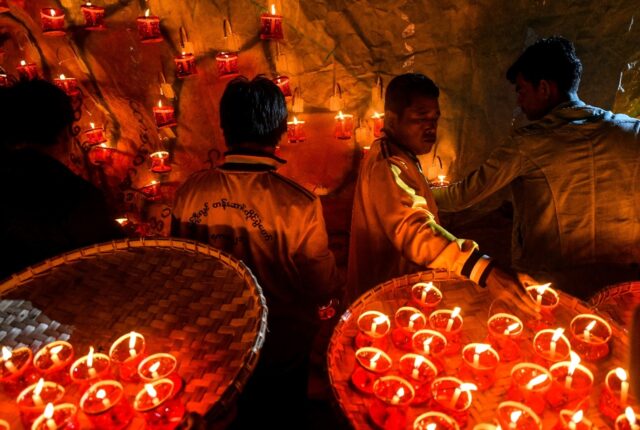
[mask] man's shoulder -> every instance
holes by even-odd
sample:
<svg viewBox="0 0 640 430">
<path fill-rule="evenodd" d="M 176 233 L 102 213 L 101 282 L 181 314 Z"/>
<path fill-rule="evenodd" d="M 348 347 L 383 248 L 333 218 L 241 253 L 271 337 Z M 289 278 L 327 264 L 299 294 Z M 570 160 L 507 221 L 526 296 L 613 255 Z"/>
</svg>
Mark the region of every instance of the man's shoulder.
<svg viewBox="0 0 640 430">
<path fill-rule="evenodd" d="M 284 176 L 274 171 L 269 172 L 269 174 L 274 180 L 274 184 L 281 186 L 284 191 L 294 196 L 298 196 L 303 199 L 311 202 L 315 201 L 318 197 L 313 193 L 301 185 L 291 179 Z"/>
</svg>

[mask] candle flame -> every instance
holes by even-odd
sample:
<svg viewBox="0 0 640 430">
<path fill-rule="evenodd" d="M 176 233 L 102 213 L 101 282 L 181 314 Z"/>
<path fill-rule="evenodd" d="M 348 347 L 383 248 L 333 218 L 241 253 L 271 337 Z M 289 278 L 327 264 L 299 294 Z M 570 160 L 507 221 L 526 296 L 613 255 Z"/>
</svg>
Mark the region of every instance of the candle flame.
<svg viewBox="0 0 640 430">
<path fill-rule="evenodd" d="M 570 364 L 568 372 L 568 375 L 572 375 L 579 364 L 581 360 L 580 359 L 579 355 L 573 351 L 570 351 Z"/>
<path fill-rule="evenodd" d="M 510 415 L 510 419 L 512 423 L 516 423 L 521 417 L 523 413 L 521 410 L 515 410 L 517 411 L 512 411 Z"/>
<path fill-rule="evenodd" d="M 563 328 L 559 328 L 555 330 L 554 331 L 551 341 L 552 340 L 553 342 L 557 342 L 560 338 L 564 332 L 564 330 Z"/>
<path fill-rule="evenodd" d="M 156 180 L 152 180 L 150 183 L 150 185 L 155 185 L 159 182 Z"/>
<path fill-rule="evenodd" d="M 53 354 L 58 354 L 62 351 L 63 347 L 63 345 L 58 345 L 50 349 L 50 353 Z"/>
<path fill-rule="evenodd" d="M 578 423 L 583 420 L 584 412 L 581 410 L 579 410 L 575 412 L 572 417 L 571 420 L 573 423 Z"/>
<path fill-rule="evenodd" d="M 153 398 L 156 398 L 157 396 L 157 392 L 153 386 L 154 385 L 149 384 L 145 384 L 145 389 L 149 396 Z"/>
<path fill-rule="evenodd" d="M 441 183 L 445 181 L 446 177 L 446 175 L 438 175 L 438 179 Z"/>
<path fill-rule="evenodd" d="M 294 116 L 293 123 L 295 125 L 299 124 L 298 123 L 297 117 Z"/>
<path fill-rule="evenodd" d="M 55 9 L 51 8 L 53 9 L 50 9 L 50 13 L 51 17 L 55 17 L 56 16 L 56 12 Z"/>
<path fill-rule="evenodd" d="M 421 364 L 425 362 L 425 358 L 423 357 L 424 356 L 418 355 L 415 360 L 414 362 L 414 366 L 417 370 L 421 365 Z"/>
<path fill-rule="evenodd" d="M 427 425 L 426 430 L 436 430 L 437 428 L 437 424 L 435 423 L 431 423 Z"/>
<path fill-rule="evenodd" d="M 149 371 L 152 372 L 156 372 L 160 366 L 160 361 L 157 361 L 149 367 Z M 378 354 L 380 354 L 379 352 Z"/>
<path fill-rule="evenodd" d="M 95 124 L 92 122 L 90 122 L 90 127 L 91 129 L 95 129 Z"/>
<path fill-rule="evenodd" d="M 636 424 L 636 417 L 634 412 L 631 406 L 627 406 L 625 409 L 625 416 L 627 419 L 630 425 L 633 426 Z"/>
<path fill-rule="evenodd" d="M 530 390 L 534 388 L 536 386 L 544 382 L 548 379 L 548 375 L 546 374 L 540 374 L 530 380 L 526 387 Z"/>
<path fill-rule="evenodd" d="M 534 287 L 539 295 L 544 295 L 545 291 L 548 289 L 551 284 L 552 283 L 547 283 L 545 284 L 539 285 Z"/>
<path fill-rule="evenodd" d="M 378 325 L 386 322 L 387 321 L 387 317 L 385 315 L 381 315 L 379 316 L 374 318 L 373 321 L 374 323 L 378 324 Z"/>
<path fill-rule="evenodd" d="M 276 11 L 275 4 L 271 4 L 271 15 L 276 15 Z"/>
<path fill-rule="evenodd" d="M 343 115 L 342 111 L 339 111 L 339 114 L 337 116 L 338 119 L 342 120 L 344 119 L 344 115 Z"/>
<path fill-rule="evenodd" d="M 462 391 L 474 391 L 478 389 L 476 385 L 471 383 L 462 383 L 459 388 Z"/>
<path fill-rule="evenodd" d="M 404 387 L 399 387 L 396 393 L 396 396 L 399 397 L 403 397 L 405 393 Z"/>
<path fill-rule="evenodd" d="M 86 6 L 91 7 L 92 5 L 92 3 L 91 2 L 87 2 L 86 5 Z"/>
<path fill-rule="evenodd" d="M 44 382 L 45 382 L 43 378 L 40 378 L 36 386 L 33 391 L 33 395 L 35 396 L 39 396 L 44 386 Z"/>
<path fill-rule="evenodd" d="M 181 53 L 181 54 L 183 57 L 186 56 L 186 51 L 183 50 Z"/>
<path fill-rule="evenodd" d="M 160 99 L 158 102 L 158 107 L 162 107 L 162 102 Z"/>
<path fill-rule="evenodd" d="M 53 403 L 48 403 L 46 406 L 43 414 L 45 418 L 49 419 L 53 418 L 54 412 L 54 407 Z"/>
<path fill-rule="evenodd" d="M 589 331 L 590 332 L 594 328 L 596 324 L 596 320 L 592 320 L 591 323 L 589 323 L 585 329 L 585 331 Z"/>
<path fill-rule="evenodd" d="M 485 352 L 489 350 L 491 347 L 490 345 L 486 344 L 477 344 L 475 348 L 475 352 L 476 354 L 480 354 Z"/>
<path fill-rule="evenodd" d="M 432 282 L 425 283 L 427 284 L 423 286 L 423 291 L 427 293 L 432 289 L 434 288 L 434 286 Z"/>
<path fill-rule="evenodd" d="M 626 381 L 627 379 L 627 375 L 626 371 L 622 368 L 619 367 L 615 369 L 615 373 L 618 378 L 622 381 Z"/>
<path fill-rule="evenodd" d="M 65 80 L 66 78 L 64 74 L 60 74 L 59 79 L 61 80 Z"/>
<path fill-rule="evenodd" d="M 518 322 L 514 322 L 514 323 L 508 326 L 506 330 L 506 332 L 507 334 L 518 329 L 520 325 Z"/>
<path fill-rule="evenodd" d="M 414 322 L 422 316 L 420 313 L 413 313 L 409 319 L 412 322 Z"/>
<path fill-rule="evenodd" d="M 93 361 L 94 349 L 91 345 L 87 358 L 87 367 L 91 368 L 92 366 L 93 368 Z"/>
<path fill-rule="evenodd" d="M 459 307 L 455 307 L 451 313 L 450 317 L 451 319 L 455 318 L 460 314 L 461 308 Z"/>
<path fill-rule="evenodd" d="M 428 338 L 423 342 L 423 347 L 425 350 L 429 347 L 432 342 L 434 338 L 433 336 Z"/>
<path fill-rule="evenodd" d="M 25 60 L 21 60 L 20 63 L 20 65 L 24 67 L 27 64 Z"/>
<path fill-rule="evenodd" d="M 130 331 L 129 348 L 130 349 L 135 349 L 136 342 L 136 338 L 138 335 L 137 333 L 132 331 L 131 333 Z"/>
<path fill-rule="evenodd" d="M 146 9 L 145 13 L 144 14 L 145 17 L 149 17 L 150 11 L 150 9 Z"/>
<path fill-rule="evenodd" d="M 2 349 L 2 359 L 5 361 L 7 361 L 11 359 L 12 355 L 12 351 L 8 348 L 5 346 L 3 346 Z"/>
<path fill-rule="evenodd" d="M 375 363 L 379 360 L 381 356 L 381 352 L 379 351 L 370 359 L 370 363 L 371 365 Z"/>
<path fill-rule="evenodd" d="M 99 399 L 104 399 L 106 396 L 106 391 L 103 389 L 99 389 L 96 394 L 96 397 Z"/>
<path fill-rule="evenodd" d="M 372 116 L 372 118 L 377 119 L 381 118 L 384 115 L 377 112 L 374 112 Z"/>
<path fill-rule="evenodd" d="M 107 144 L 105 143 L 101 143 L 99 146 L 102 148 L 108 148 Z"/>
</svg>

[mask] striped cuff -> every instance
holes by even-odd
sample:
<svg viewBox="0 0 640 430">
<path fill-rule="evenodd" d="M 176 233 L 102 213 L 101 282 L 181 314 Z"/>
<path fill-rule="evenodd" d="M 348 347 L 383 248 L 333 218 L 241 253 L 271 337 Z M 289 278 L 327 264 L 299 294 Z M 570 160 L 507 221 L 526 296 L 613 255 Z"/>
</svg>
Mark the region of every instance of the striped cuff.
<svg viewBox="0 0 640 430">
<path fill-rule="evenodd" d="M 474 250 L 465 263 L 460 274 L 475 282 L 482 287 L 486 287 L 486 280 L 493 267 L 493 263 L 490 257 L 482 254 L 478 251 Z"/>
</svg>

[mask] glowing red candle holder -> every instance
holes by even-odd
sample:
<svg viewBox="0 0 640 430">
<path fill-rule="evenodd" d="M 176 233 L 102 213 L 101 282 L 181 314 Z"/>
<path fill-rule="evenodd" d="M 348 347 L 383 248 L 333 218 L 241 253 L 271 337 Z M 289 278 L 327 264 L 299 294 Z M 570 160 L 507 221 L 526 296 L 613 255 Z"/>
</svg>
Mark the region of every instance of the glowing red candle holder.
<svg viewBox="0 0 640 430">
<path fill-rule="evenodd" d="M 533 347 L 535 355 L 534 361 L 546 367 L 553 363 L 559 362 L 569 358 L 571 347 L 569 340 L 563 335 L 565 329 L 559 328 L 554 330 L 550 329 L 545 329 L 540 331 L 534 336 L 533 343 Z"/>
<path fill-rule="evenodd" d="M 425 328 L 427 323 L 426 317 L 416 308 L 408 306 L 404 306 L 399 308 L 396 312 L 394 318 L 396 326 L 392 331 L 391 335 L 393 343 L 399 348 L 408 351 L 412 350 L 412 335 L 417 331 Z"/>
<path fill-rule="evenodd" d="M 287 123 L 287 132 L 288 142 L 291 143 L 301 142 L 305 140 L 306 136 L 304 126 L 305 128 L 305 121 L 299 120 L 294 115 L 294 120 Z"/>
<path fill-rule="evenodd" d="M 640 414 L 636 414 L 630 406 L 625 409 L 625 413 L 617 417 L 614 424 L 614 430 L 640 430 Z"/>
<path fill-rule="evenodd" d="M 520 358 L 520 348 L 518 342 L 522 335 L 524 328 L 522 321 L 514 315 L 505 313 L 497 313 L 488 319 L 489 342 L 497 349 L 501 362 L 509 362 Z"/>
<path fill-rule="evenodd" d="M 151 16 L 148 8 L 144 15 L 137 18 L 137 25 L 140 41 L 144 44 L 161 42 L 163 39 L 160 30 L 160 21 L 159 17 L 155 16 Z"/>
<path fill-rule="evenodd" d="M 445 188 L 449 186 L 450 182 L 446 179 L 446 175 L 439 175 L 437 176 L 437 180 L 430 183 L 430 188 L 434 189 L 435 188 Z"/>
<path fill-rule="evenodd" d="M 389 371 L 392 365 L 392 359 L 383 351 L 374 347 L 364 347 L 357 350 L 355 354 L 357 360 L 360 365 L 355 368 L 351 376 L 351 383 L 360 391 L 369 394 L 373 393 L 373 384 L 380 375 Z"/>
<path fill-rule="evenodd" d="M 346 140 L 351 139 L 353 130 L 353 115 L 347 114 L 343 114 L 341 110 L 335 118 L 335 127 L 334 134 L 335 138 L 340 139 Z"/>
<path fill-rule="evenodd" d="M 105 354 L 99 353 L 95 353 L 93 347 L 90 347 L 89 353 L 75 361 L 71 366 L 70 371 L 70 377 L 73 382 L 77 383 L 82 387 L 104 379 L 109 379 L 111 376 L 111 359 Z"/>
<path fill-rule="evenodd" d="M 46 381 L 41 378 L 37 383 L 29 386 L 20 393 L 17 398 L 17 404 L 20 411 L 20 417 L 25 429 L 29 429 L 37 418 L 43 414 L 46 404 L 50 403 L 57 404 L 61 401 L 65 393 L 65 389 L 60 385 L 50 381 Z"/>
<path fill-rule="evenodd" d="M 59 37 L 65 35 L 65 15 L 62 10 L 55 8 L 42 8 L 40 12 L 41 28 L 42 26 L 43 35 Z"/>
<path fill-rule="evenodd" d="M 429 314 L 433 311 L 433 309 L 439 305 L 443 297 L 442 292 L 431 282 L 420 282 L 413 285 L 411 289 L 411 295 L 414 303 L 416 303 L 421 309 Z"/>
<path fill-rule="evenodd" d="M 80 427 L 77 416 L 77 407 L 70 403 L 65 403 L 53 406 L 50 402 L 45 408 L 45 412 L 35 420 L 31 430 L 79 430 Z"/>
<path fill-rule="evenodd" d="M 166 173 L 172 170 L 171 166 L 168 161 L 169 157 L 169 152 L 165 151 L 158 151 L 150 154 L 151 166 L 150 170 L 155 173 Z"/>
<path fill-rule="evenodd" d="M 270 11 L 272 13 L 263 13 L 260 18 L 261 22 L 260 38 L 264 40 L 269 39 L 280 40 L 284 38 L 283 31 L 282 20 L 282 16 L 276 14 L 275 4 L 274 6 L 272 3 Z"/>
<path fill-rule="evenodd" d="M 133 331 L 118 338 L 112 345 L 109 351 L 109 356 L 112 361 L 118 365 L 120 379 L 124 381 L 135 381 L 139 380 L 137 368 L 144 357 L 145 347 L 145 337 L 141 334 Z"/>
<path fill-rule="evenodd" d="M 429 323 L 431 328 L 439 332 L 445 336 L 447 340 L 445 355 L 452 355 L 457 353 L 461 350 L 460 338 L 460 334 L 462 330 L 463 320 L 460 314 L 461 309 L 456 307 L 452 310 L 438 310 L 433 312 L 429 317 Z"/>
<path fill-rule="evenodd" d="M 290 81 L 289 77 L 281 75 L 274 78 L 273 81 L 280 89 L 285 97 L 289 97 L 293 95 L 292 94 L 290 86 Z"/>
<path fill-rule="evenodd" d="M 532 363 L 521 363 L 514 365 L 511 371 L 511 385 L 507 392 L 507 399 L 519 402 L 529 406 L 532 410 L 538 414 L 542 414 L 546 406 L 545 399 L 546 392 L 550 389 L 552 381 L 551 375 L 547 369 L 539 365 Z"/>
<path fill-rule="evenodd" d="M 96 145 L 107 142 L 107 138 L 106 137 L 104 128 L 100 127 L 95 127 L 95 125 L 92 121 L 90 124 L 90 129 L 84 132 L 84 137 L 86 140 L 87 144 L 91 146 Z"/>
<path fill-rule="evenodd" d="M 473 383 L 466 383 L 457 378 L 445 376 L 436 379 L 432 382 L 431 389 L 432 398 L 431 409 L 443 412 L 454 418 L 460 427 L 466 427 L 468 420 L 468 410 L 472 403 L 472 396 L 471 392 L 478 389 Z"/>
<path fill-rule="evenodd" d="M 147 200 L 155 201 L 162 197 L 161 190 L 161 183 L 153 179 L 152 181 L 140 188 L 140 190 Z"/>
<path fill-rule="evenodd" d="M 134 412 L 131 406 L 124 396 L 124 388 L 119 382 L 111 380 L 105 380 L 92 385 L 82 396 L 80 402 L 80 407 L 91 423 L 94 429 L 103 430 L 116 430 L 125 428 L 132 420 Z"/>
<path fill-rule="evenodd" d="M 413 430 L 459 430 L 459 427 L 457 423 L 454 419 L 443 413 L 430 411 L 431 412 L 426 412 L 418 416 L 414 421 Z"/>
<path fill-rule="evenodd" d="M 460 375 L 463 379 L 471 381 L 477 386 L 479 390 L 484 390 L 492 386 L 495 380 L 495 371 L 500 361 L 498 353 L 489 344 L 471 343 L 462 348 L 462 354 L 463 364 Z"/>
<path fill-rule="evenodd" d="M 559 416 L 559 420 L 553 430 L 589 430 L 593 428 L 593 423 L 584 417 L 584 412 L 581 410 L 576 411 L 568 410 L 561 410 Z"/>
<path fill-rule="evenodd" d="M 602 318 L 596 315 L 590 314 L 580 314 L 573 318 L 570 324 L 570 331 L 572 335 L 572 348 L 584 359 L 590 361 L 596 361 L 606 357 L 609 353 L 609 347 L 608 343 L 612 335 L 612 329 L 610 324 Z"/>
<path fill-rule="evenodd" d="M 85 21 L 85 29 L 92 31 L 100 31 L 105 30 L 106 27 L 104 22 L 105 14 L 105 8 L 93 5 L 90 1 L 81 6 L 81 11 Z"/>
<path fill-rule="evenodd" d="M 67 78 L 64 74 L 60 74 L 59 77 L 54 79 L 54 84 L 59 88 L 63 90 L 67 95 L 72 97 L 78 95 L 80 91 L 79 91 L 77 79 L 73 78 Z"/>
<path fill-rule="evenodd" d="M 157 353 L 152 355 L 151 355 L 141 361 L 138 367 L 138 374 L 143 382 L 148 383 L 160 379 L 170 379 L 174 384 L 174 394 L 179 393 L 183 387 L 183 383 L 182 379 L 177 372 L 177 360 L 173 355 L 166 353 Z"/>
<path fill-rule="evenodd" d="M 9 85 L 9 79 L 7 75 L 5 74 L 0 73 L 0 87 L 8 87 Z"/>
<path fill-rule="evenodd" d="M 384 126 L 384 114 L 381 114 L 377 112 L 375 112 L 371 117 L 373 124 L 373 134 L 375 138 L 378 138 L 382 136 L 382 130 Z"/>
<path fill-rule="evenodd" d="M 196 63 L 196 59 L 194 55 L 195 54 L 183 52 L 174 58 L 174 61 L 176 69 L 176 76 L 179 78 L 184 78 L 192 75 L 197 74 Z"/>
<path fill-rule="evenodd" d="M 509 430 L 542 430 L 542 423 L 540 418 L 532 409 L 521 403 L 510 401 L 506 401 L 499 404 L 497 411 L 497 419 L 502 429 Z"/>
<path fill-rule="evenodd" d="M 28 63 L 24 60 L 20 60 L 20 65 L 16 67 L 16 70 L 20 79 L 23 80 L 32 80 L 38 78 L 38 71 L 37 66 L 33 63 Z"/>
<path fill-rule="evenodd" d="M 238 60 L 239 56 L 237 52 L 219 52 L 215 58 L 219 77 L 230 77 L 235 76 L 239 74 L 239 69 Z"/>
<path fill-rule="evenodd" d="M 0 383 L 6 393 L 12 396 L 17 394 L 25 388 L 38 380 L 38 376 L 32 366 L 32 359 L 33 355 L 30 349 L 26 347 L 18 348 L 12 351 L 3 345 L 2 350 L 2 359 L 0 362 L 0 368 L 1 372 Z"/>
<path fill-rule="evenodd" d="M 68 385 L 70 382 L 69 370 L 74 358 L 74 351 L 73 347 L 70 343 L 63 341 L 56 341 L 46 345 L 35 354 L 33 361 L 34 366 L 45 379 L 56 382 L 62 385 Z"/>
<path fill-rule="evenodd" d="M 386 336 L 390 329 L 391 325 L 389 317 L 383 313 L 373 310 L 362 313 L 359 317 L 357 323 L 359 331 L 355 339 L 356 347 L 375 346 L 383 349 L 387 346 Z"/>
<path fill-rule="evenodd" d="M 412 385 L 403 378 L 395 376 L 385 376 L 378 379 L 374 384 L 373 392 L 376 398 L 371 403 L 369 407 L 369 415 L 373 422 L 380 428 L 386 430 L 391 430 L 402 429 L 406 427 L 406 408 L 413 399 L 415 394 Z"/>
<path fill-rule="evenodd" d="M 574 410 L 581 409 L 588 407 L 588 399 L 594 381 L 594 377 L 592 372 L 584 366 L 580 364 L 580 358 L 575 352 L 571 351 L 571 362 L 566 361 L 557 363 L 551 366 L 549 370 L 552 377 L 552 385 L 546 396 L 547 403 L 554 409 L 570 409 Z"/>
<path fill-rule="evenodd" d="M 535 302 L 536 310 L 540 314 L 538 318 L 530 320 L 527 324 L 534 330 L 539 330 L 550 327 L 555 321 L 553 314 L 554 309 L 559 305 L 560 301 L 559 294 L 554 289 L 550 288 L 550 283 L 545 284 L 526 287 L 526 290 Z"/>
<path fill-rule="evenodd" d="M 155 123 L 158 128 L 169 127 L 173 127 L 177 125 L 175 114 L 173 106 L 163 106 L 162 101 L 158 100 L 158 105 L 153 107 L 153 112 Z"/>
<path fill-rule="evenodd" d="M 412 339 L 413 350 L 428 357 L 437 367 L 441 372 L 444 367 L 442 362 L 439 358 L 445 353 L 447 342 L 446 337 L 437 331 L 428 329 L 420 330 L 413 334 Z"/>
<path fill-rule="evenodd" d="M 439 371 L 436 365 L 428 359 L 419 354 L 409 353 L 402 356 L 399 361 L 399 366 L 400 374 L 413 385 L 415 394 L 412 404 L 418 404 L 423 403 L 430 399 L 430 382 L 438 375 Z"/>
<path fill-rule="evenodd" d="M 627 372 L 622 368 L 619 367 L 608 372 L 605 378 L 599 404 L 600 411 L 611 420 L 615 420 L 620 414 L 624 413 L 625 408 L 632 400 L 630 397 L 630 385 Z"/>
<path fill-rule="evenodd" d="M 96 165 L 107 164 L 111 164 L 113 160 L 113 153 L 115 152 L 115 148 L 110 147 L 107 143 L 101 143 L 92 146 L 89 154 L 89 158 L 92 163 Z"/>
<path fill-rule="evenodd" d="M 174 394 L 174 385 L 172 381 L 168 379 L 161 379 L 147 384 L 136 396 L 134 402 L 134 409 L 143 415 L 146 422 L 146 428 L 150 430 L 170 430 L 175 428 L 180 422 L 185 412 L 185 407 Z"/>
</svg>

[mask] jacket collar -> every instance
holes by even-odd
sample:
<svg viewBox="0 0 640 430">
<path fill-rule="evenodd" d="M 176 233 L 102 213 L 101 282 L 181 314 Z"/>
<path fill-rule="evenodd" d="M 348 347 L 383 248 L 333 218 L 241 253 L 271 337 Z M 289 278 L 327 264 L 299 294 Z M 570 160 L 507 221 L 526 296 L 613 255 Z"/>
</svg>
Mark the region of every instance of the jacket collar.
<svg viewBox="0 0 640 430">
<path fill-rule="evenodd" d="M 579 124 L 597 123 L 600 120 L 608 113 L 600 108 L 587 105 L 582 101 L 577 99 L 559 104 L 550 112 L 541 119 L 516 129 L 515 134 L 527 134 L 562 126 L 568 123 Z"/>
<path fill-rule="evenodd" d="M 238 151 L 230 150 L 224 154 L 223 164 L 219 166 L 221 169 L 236 170 L 241 170 L 243 169 L 255 171 L 270 170 L 275 170 L 286 163 L 286 160 L 269 153 L 263 153 L 243 151 Z"/>
</svg>

